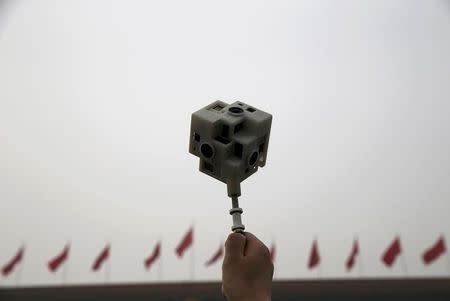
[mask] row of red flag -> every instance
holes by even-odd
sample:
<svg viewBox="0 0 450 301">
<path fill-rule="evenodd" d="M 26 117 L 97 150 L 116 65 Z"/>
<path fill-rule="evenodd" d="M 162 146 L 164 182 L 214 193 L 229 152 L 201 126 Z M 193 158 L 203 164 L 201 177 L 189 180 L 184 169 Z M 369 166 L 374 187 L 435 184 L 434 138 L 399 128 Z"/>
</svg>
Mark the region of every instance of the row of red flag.
<svg viewBox="0 0 450 301">
<path fill-rule="evenodd" d="M 440 257 L 447 252 L 447 249 L 444 237 L 442 235 L 435 243 L 424 251 L 422 255 L 422 260 L 424 264 L 428 265 L 432 263 Z M 400 237 L 396 237 L 383 253 L 381 257 L 381 261 L 388 267 L 393 266 L 396 260 L 402 253 L 402 249 Z M 360 252 L 359 244 L 357 239 L 355 239 L 350 253 L 345 263 L 346 268 L 349 272 L 353 268 L 356 262 L 357 257 Z M 311 269 L 319 265 L 321 260 L 317 240 L 314 240 L 311 250 L 308 263 L 308 268 Z"/>
<path fill-rule="evenodd" d="M 442 235 L 434 244 L 425 250 L 422 256 L 422 260 L 427 266 L 447 252 L 447 249 L 444 237 Z M 397 258 L 402 252 L 400 237 L 396 237 L 383 253 L 380 260 L 388 267 L 393 266 Z M 66 245 L 62 251 L 48 262 L 47 266 L 50 272 L 56 272 L 59 268 L 69 257 L 70 246 Z M 185 252 L 193 245 L 194 232 L 192 227 L 183 237 L 175 250 L 176 255 L 181 258 Z M 10 261 L 3 266 L 1 271 L 3 276 L 8 276 L 22 260 L 24 256 L 25 248 L 21 247 Z M 314 240 L 311 248 L 307 266 L 311 269 L 318 267 L 321 261 L 321 257 L 317 240 Z M 95 259 L 91 267 L 92 271 L 98 271 L 104 263 L 109 258 L 111 248 L 108 243 L 101 251 Z M 360 251 L 359 244 L 357 239 L 355 239 L 350 253 L 345 263 L 346 268 L 349 272 L 354 266 Z M 158 242 L 149 256 L 144 261 L 145 268 L 148 269 L 157 261 L 161 254 L 161 242 Z M 205 266 L 209 266 L 219 261 L 224 256 L 224 247 L 221 243 L 218 250 L 212 255 L 210 259 L 205 262 Z M 273 262 L 275 259 L 275 244 L 271 244 L 270 253 Z"/>
</svg>

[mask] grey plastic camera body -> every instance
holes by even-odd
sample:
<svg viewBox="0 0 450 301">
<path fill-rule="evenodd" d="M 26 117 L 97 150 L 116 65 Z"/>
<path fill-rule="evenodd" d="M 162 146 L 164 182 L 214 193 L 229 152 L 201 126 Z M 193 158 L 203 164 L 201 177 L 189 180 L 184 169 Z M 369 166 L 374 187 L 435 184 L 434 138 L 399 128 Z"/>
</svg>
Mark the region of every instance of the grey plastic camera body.
<svg viewBox="0 0 450 301">
<path fill-rule="evenodd" d="M 240 183 L 257 171 L 259 167 L 263 167 L 266 162 L 272 118 L 270 114 L 241 102 L 237 102 L 230 104 L 220 101 L 216 101 L 192 114 L 190 135 L 189 152 L 200 158 L 200 171 L 227 184 L 229 197 L 235 197 L 240 196 Z"/>
</svg>

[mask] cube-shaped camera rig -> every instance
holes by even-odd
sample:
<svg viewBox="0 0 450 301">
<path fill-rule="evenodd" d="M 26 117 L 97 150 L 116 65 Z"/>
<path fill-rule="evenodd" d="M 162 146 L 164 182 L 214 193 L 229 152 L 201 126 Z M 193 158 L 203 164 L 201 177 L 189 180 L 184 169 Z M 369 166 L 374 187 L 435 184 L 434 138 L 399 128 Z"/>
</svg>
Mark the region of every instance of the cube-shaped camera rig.
<svg viewBox="0 0 450 301">
<path fill-rule="evenodd" d="M 233 201 L 233 207 L 230 211 L 234 221 L 239 216 L 239 224 L 234 223 L 233 231 L 243 231 L 244 227 L 240 222 L 240 215 L 243 210 L 239 208 L 237 199 L 241 194 L 240 183 L 257 171 L 259 167 L 265 166 L 271 127 L 272 115 L 241 102 L 236 102 L 230 105 L 221 101 L 217 101 L 192 114 L 189 149 L 190 153 L 200 158 L 200 171 L 227 184 L 228 195 Z"/>
</svg>

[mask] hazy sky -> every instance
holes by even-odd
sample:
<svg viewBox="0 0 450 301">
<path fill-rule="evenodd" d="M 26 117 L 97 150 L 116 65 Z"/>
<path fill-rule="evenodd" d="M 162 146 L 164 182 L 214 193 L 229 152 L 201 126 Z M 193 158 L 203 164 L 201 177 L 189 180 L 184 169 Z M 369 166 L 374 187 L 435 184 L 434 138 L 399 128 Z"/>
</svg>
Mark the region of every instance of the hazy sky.
<svg viewBox="0 0 450 301">
<path fill-rule="evenodd" d="M 195 224 L 195 280 L 220 280 L 220 264 L 207 269 L 203 265 L 229 233 L 231 219 L 225 185 L 198 172 L 198 159 L 188 153 L 190 114 L 218 98 L 226 102 L 241 100 L 274 115 L 267 165 L 242 184 L 243 221 L 249 231 L 256 233 L 266 244 L 277 243 L 276 279 L 351 277 L 390 277 L 403 275 L 402 260 L 389 270 L 379 262 L 382 251 L 400 233 L 409 276 L 441 276 L 450 274 L 450 259 L 445 257 L 426 268 L 420 260 L 423 250 L 444 233 L 450 242 L 450 6 L 448 1 L 16 1 L 0 5 L 0 174 L 0 265 L 10 259 L 21 244 L 27 244 L 23 266 L 8 279 L 0 278 L 0 285 L 34 285 L 61 284 L 63 271 L 48 273 L 45 264 L 70 241 L 71 249 L 66 278 L 69 283 L 102 283 L 104 272 L 92 273 L 89 266 L 105 243 L 111 242 L 111 282 L 157 281 L 160 269 L 164 281 L 190 280 L 191 249 L 181 261 L 174 255 L 175 246 L 191 224 Z M 359 268 L 348 274 L 343 266 L 355 236 L 359 237 L 361 252 Z M 143 261 L 158 240 L 162 241 L 162 264 L 147 272 L 143 268 Z M 311 243 L 317 237 L 322 259 L 320 271 L 307 271 L 306 264 Z"/>
</svg>

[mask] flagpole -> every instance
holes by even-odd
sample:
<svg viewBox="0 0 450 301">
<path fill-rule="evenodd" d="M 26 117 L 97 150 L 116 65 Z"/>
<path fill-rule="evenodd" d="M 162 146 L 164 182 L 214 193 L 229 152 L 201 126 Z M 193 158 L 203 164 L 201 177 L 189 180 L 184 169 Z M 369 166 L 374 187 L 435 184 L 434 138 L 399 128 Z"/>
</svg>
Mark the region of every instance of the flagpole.
<svg viewBox="0 0 450 301">
<path fill-rule="evenodd" d="M 63 263 L 64 265 L 62 273 L 62 283 L 63 287 L 66 283 L 67 281 L 68 270 L 69 260 L 71 249 L 70 251 L 71 245 L 71 241 L 69 240 L 68 244 L 64 247 L 63 252 L 65 252 L 66 250 L 66 248 L 68 248 L 67 251 L 67 257 L 65 261 L 67 261 L 68 262 Z"/>
<path fill-rule="evenodd" d="M 16 273 L 15 282 L 15 286 L 18 287 L 20 282 L 22 269 L 23 267 L 23 262 L 21 262 L 17 272 Z"/>
<path fill-rule="evenodd" d="M 110 261 L 109 259 L 105 266 L 104 276 L 104 280 L 105 284 L 108 284 L 109 280 L 109 275 L 110 265 Z"/>
<path fill-rule="evenodd" d="M 446 256 L 447 260 L 447 264 L 449 276 L 450 276 L 450 257 L 449 252 L 445 252 L 447 253 Z"/>
<path fill-rule="evenodd" d="M 162 251 L 161 253 L 162 247 L 162 239 L 160 235 L 159 240 L 157 243 L 157 247 L 159 243 L 160 249 L 159 261 L 158 266 L 158 273 L 157 278 L 158 282 L 162 282 L 163 274 L 163 264 Z"/>
<path fill-rule="evenodd" d="M 450 257 L 449 250 L 447 250 L 447 242 L 444 235 L 442 233 L 442 239 L 444 240 L 444 244 L 446 251 L 445 250 L 447 260 L 447 264 L 449 276 L 450 276 Z"/>
<path fill-rule="evenodd" d="M 357 244 L 358 251 L 357 254 L 358 265 L 358 269 L 359 277 L 362 278 L 363 276 L 363 259 L 361 249 L 361 245 L 358 234 L 355 234 L 355 241 Z"/>
<path fill-rule="evenodd" d="M 105 284 L 109 284 L 110 279 L 111 263 L 112 259 L 111 261 L 111 245 L 110 239 L 107 245 L 108 251 L 108 257 L 110 257 L 106 259 L 107 261 L 107 263 L 105 267 Z"/>
<path fill-rule="evenodd" d="M 404 275 L 405 278 L 408 278 L 408 272 L 406 260 L 406 254 L 402 242 L 401 244 L 400 235 L 397 235 L 397 237 L 400 241 L 401 249 L 401 255 L 400 253 L 401 260 L 400 258 L 401 262 L 402 268 Z"/>
<path fill-rule="evenodd" d="M 67 265 L 68 267 L 68 263 L 67 261 L 64 265 L 64 267 L 62 273 L 62 285 L 64 286 L 66 284 L 67 278 L 67 272 L 68 274 L 67 269 L 68 269 Z"/>
<path fill-rule="evenodd" d="M 21 249 L 19 249 L 19 251 L 22 250 L 22 257 L 19 264 L 20 266 L 17 272 L 16 271 L 15 284 L 17 286 L 19 286 L 20 282 L 21 282 L 23 266 L 24 266 L 24 261 L 26 249 L 26 243 L 24 242 L 23 241 Z"/>
<path fill-rule="evenodd" d="M 194 229 L 195 223 L 192 223 L 192 243 L 193 244 L 191 252 L 190 272 L 190 276 L 191 282 L 193 282 L 195 278 L 195 251 L 194 234 Z"/>
<path fill-rule="evenodd" d="M 157 280 L 158 282 L 162 282 L 163 274 L 162 270 L 163 268 L 162 256 L 160 256 L 158 266 L 158 271 Z"/>
<path fill-rule="evenodd" d="M 358 261 L 359 261 L 358 267 L 359 277 L 362 278 L 364 277 L 363 272 L 363 266 L 362 257 L 360 253 L 358 257 Z"/>
<path fill-rule="evenodd" d="M 363 274 L 364 269 L 362 252 L 361 252 L 359 240 L 358 241 L 358 254 L 359 252 L 358 256 L 358 260 L 359 264 L 358 265 L 359 273 L 359 277 L 362 278 L 364 277 L 364 272 Z"/>
<path fill-rule="evenodd" d="M 321 276 L 322 272 L 321 274 L 321 261 L 322 261 L 320 257 L 320 253 L 318 245 L 317 235 L 315 235 L 314 240 L 314 244 L 318 254 L 319 254 L 319 261 L 317 269 L 317 280 L 320 280 Z"/>
</svg>

